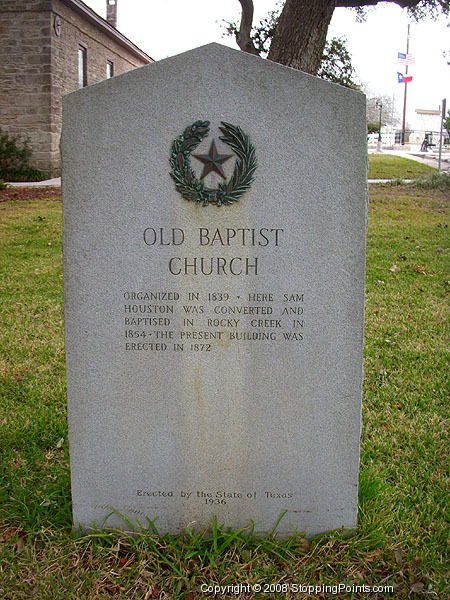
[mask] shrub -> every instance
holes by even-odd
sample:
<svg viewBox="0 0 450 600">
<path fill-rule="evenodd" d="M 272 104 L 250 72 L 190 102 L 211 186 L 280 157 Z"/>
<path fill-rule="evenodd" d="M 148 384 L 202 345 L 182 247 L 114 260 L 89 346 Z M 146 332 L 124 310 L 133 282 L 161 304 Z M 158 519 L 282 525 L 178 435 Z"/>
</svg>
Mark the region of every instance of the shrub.
<svg viewBox="0 0 450 600">
<path fill-rule="evenodd" d="M 424 176 L 417 179 L 410 183 L 415 187 L 429 189 L 450 190 L 450 173 L 446 172 L 441 172 L 439 175 L 437 172 L 429 176 Z"/>
<path fill-rule="evenodd" d="M 48 177 L 47 173 L 33 167 L 29 164 L 32 152 L 29 146 L 29 140 L 19 141 L 18 136 L 11 136 L 7 133 L 0 131 L 0 178 L 7 181 L 41 181 Z"/>
</svg>

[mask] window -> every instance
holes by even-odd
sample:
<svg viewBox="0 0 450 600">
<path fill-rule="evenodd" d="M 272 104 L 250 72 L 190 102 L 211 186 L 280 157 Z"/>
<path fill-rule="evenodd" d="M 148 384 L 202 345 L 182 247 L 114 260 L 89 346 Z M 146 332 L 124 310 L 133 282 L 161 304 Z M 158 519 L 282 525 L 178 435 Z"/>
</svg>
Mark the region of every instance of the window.
<svg viewBox="0 0 450 600">
<path fill-rule="evenodd" d="M 86 47 L 80 44 L 78 48 L 78 78 L 79 88 L 87 86 L 87 51 Z"/>
<path fill-rule="evenodd" d="M 106 77 L 109 78 L 113 77 L 114 73 L 114 66 L 112 61 L 108 60 L 107 62 L 106 69 Z"/>
</svg>

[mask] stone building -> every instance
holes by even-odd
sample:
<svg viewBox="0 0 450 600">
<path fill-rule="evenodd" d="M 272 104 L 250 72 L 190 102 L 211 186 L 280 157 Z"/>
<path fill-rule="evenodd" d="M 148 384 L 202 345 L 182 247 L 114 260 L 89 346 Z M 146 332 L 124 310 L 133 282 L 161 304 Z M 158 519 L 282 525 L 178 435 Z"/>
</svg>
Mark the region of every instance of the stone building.
<svg viewBox="0 0 450 600">
<path fill-rule="evenodd" d="M 440 107 L 437 109 L 416 109 L 415 112 L 416 114 L 414 122 L 414 129 L 424 131 L 439 132 L 441 123 L 441 109 Z"/>
<path fill-rule="evenodd" d="M 431 134 L 429 141 L 438 146 L 439 144 L 441 121 L 441 106 L 436 109 L 416 109 L 411 126 L 411 132 L 409 136 L 409 142 L 413 144 L 421 144 L 424 139 L 426 133 Z M 443 141 L 445 141 L 447 137 L 445 129 L 443 132 Z"/>
<path fill-rule="evenodd" d="M 62 115 L 62 96 L 79 88 L 149 63 L 153 60 L 116 29 L 116 0 L 107 0 L 107 21 L 101 17 L 80 0 L 0 0 L 0 129 L 23 138 L 28 137 L 33 151 L 32 166 L 45 170 L 54 176 L 60 174 L 60 160 L 59 145 Z"/>
</svg>

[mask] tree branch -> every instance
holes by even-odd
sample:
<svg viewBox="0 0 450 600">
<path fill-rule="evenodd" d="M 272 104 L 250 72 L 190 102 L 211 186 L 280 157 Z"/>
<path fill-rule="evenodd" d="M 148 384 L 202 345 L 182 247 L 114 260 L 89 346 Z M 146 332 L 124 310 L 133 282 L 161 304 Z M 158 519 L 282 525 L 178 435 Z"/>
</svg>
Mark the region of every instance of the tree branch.
<svg viewBox="0 0 450 600">
<path fill-rule="evenodd" d="M 259 55 L 258 49 L 256 49 L 250 36 L 252 27 L 254 7 L 252 0 L 239 0 L 242 7 L 242 17 L 239 31 L 236 34 L 236 40 L 239 47 L 242 51 L 253 54 Z"/>
<path fill-rule="evenodd" d="M 372 5 L 376 5 L 381 2 L 387 2 L 394 3 L 402 7 L 402 8 L 413 7 L 419 4 L 420 0 L 336 0 L 336 7 L 359 7 Z"/>
</svg>

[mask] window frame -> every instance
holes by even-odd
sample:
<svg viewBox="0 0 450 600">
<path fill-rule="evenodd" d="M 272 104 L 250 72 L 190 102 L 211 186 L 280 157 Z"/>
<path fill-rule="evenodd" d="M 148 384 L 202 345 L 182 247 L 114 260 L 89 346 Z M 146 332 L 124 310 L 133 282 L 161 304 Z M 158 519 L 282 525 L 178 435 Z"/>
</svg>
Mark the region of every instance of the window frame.
<svg viewBox="0 0 450 600">
<path fill-rule="evenodd" d="M 114 61 L 111 59 L 107 59 L 106 64 L 106 78 L 108 79 L 114 77 Z M 110 69 L 110 75 L 109 72 L 109 67 Z"/>
<path fill-rule="evenodd" d="M 88 51 L 87 47 L 85 43 L 78 41 L 78 51 L 77 55 L 78 59 L 78 88 L 80 89 L 88 85 L 87 70 L 87 55 Z M 82 70 L 80 70 L 80 66 L 82 66 Z M 79 59 L 82 57 L 82 60 Z"/>
</svg>

